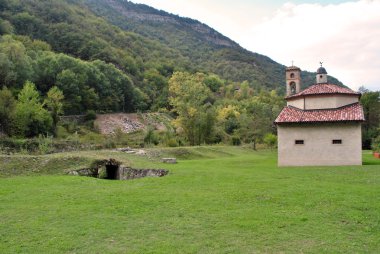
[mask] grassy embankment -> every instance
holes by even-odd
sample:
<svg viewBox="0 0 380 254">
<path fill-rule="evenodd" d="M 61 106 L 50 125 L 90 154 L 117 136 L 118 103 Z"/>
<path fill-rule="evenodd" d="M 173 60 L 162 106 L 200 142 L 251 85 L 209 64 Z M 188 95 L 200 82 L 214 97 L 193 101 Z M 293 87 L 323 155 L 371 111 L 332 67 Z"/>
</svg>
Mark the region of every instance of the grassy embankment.
<svg viewBox="0 0 380 254">
<path fill-rule="evenodd" d="M 254 152 L 248 149 L 229 147 L 201 147 L 152 150 L 150 159 L 113 151 L 67 153 L 41 156 L 0 156 L 0 249 L 2 253 L 235 253 L 276 252 L 292 253 L 296 252 L 321 253 L 377 253 L 380 247 L 380 161 L 372 158 L 370 152 L 364 152 L 364 166 L 288 168 L 276 168 L 276 152 L 264 151 Z M 64 175 L 65 169 L 75 169 L 85 167 L 95 158 L 114 158 L 134 167 L 168 168 L 171 174 L 162 178 L 148 178 L 129 181 L 111 181 Z M 180 158 L 178 165 L 166 165 L 158 162 L 158 158 L 169 155 Z"/>
</svg>

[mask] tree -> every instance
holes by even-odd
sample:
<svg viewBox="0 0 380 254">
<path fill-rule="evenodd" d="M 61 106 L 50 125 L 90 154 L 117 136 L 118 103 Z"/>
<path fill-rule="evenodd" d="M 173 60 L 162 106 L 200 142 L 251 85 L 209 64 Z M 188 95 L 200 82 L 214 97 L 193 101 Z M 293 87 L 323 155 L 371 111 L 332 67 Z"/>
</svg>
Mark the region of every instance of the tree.
<svg viewBox="0 0 380 254">
<path fill-rule="evenodd" d="M 362 87 L 360 89 L 363 93 L 360 101 L 363 106 L 364 113 L 366 121 L 363 123 L 362 140 L 363 144 L 363 148 L 367 149 L 371 149 L 371 140 L 380 134 L 380 91 L 372 92 Z"/>
<path fill-rule="evenodd" d="M 47 98 L 43 101 L 49 111 L 52 118 L 53 123 L 53 127 L 54 133 L 56 133 L 56 129 L 59 118 L 59 115 L 63 113 L 63 105 L 62 101 L 64 98 L 63 92 L 57 87 L 55 86 L 49 90 L 47 94 Z"/>
<path fill-rule="evenodd" d="M 3 87 L 3 88 L 0 92 L 0 128 L 1 132 L 4 132 L 8 134 L 10 133 L 12 124 L 14 117 L 13 117 L 16 105 L 16 101 L 13 95 L 10 90 L 9 91 L 7 87 Z"/>
<path fill-rule="evenodd" d="M 31 59 L 28 55 L 25 46 L 21 42 L 14 40 L 10 35 L 6 35 L 1 37 L 0 44 L 1 61 L 0 62 L 1 67 L 5 66 L 7 70 L 1 72 L 10 72 L 11 75 L 6 75 L 6 79 L 2 77 L 3 80 L 0 80 L 4 84 L 10 86 L 17 86 L 20 88 L 24 83 L 27 80 L 31 77 L 32 72 Z M 4 77 L 4 74 L 0 75 Z"/>
<path fill-rule="evenodd" d="M 179 115 L 175 121 L 176 129 L 181 129 L 191 145 L 200 145 L 205 139 L 205 135 L 204 131 L 210 131 L 211 118 L 207 118 L 208 124 L 207 130 L 203 128 L 203 124 L 202 122 L 205 118 L 205 113 L 210 106 L 206 101 L 211 94 L 210 89 L 203 83 L 204 79 L 204 74 L 199 73 L 193 74 L 194 75 L 184 72 L 175 72 L 169 82 L 169 102 L 173 107 L 173 111 Z"/>
<path fill-rule="evenodd" d="M 53 122 L 51 117 L 48 111 L 42 107 L 44 106 L 40 101 L 40 97 L 38 92 L 34 84 L 28 81 L 25 84 L 23 88 L 19 93 L 16 107 L 15 112 L 15 125 L 14 134 L 21 136 L 31 137 L 35 136 L 39 134 L 45 134 L 51 132 Z"/>
<path fill-rule="evenodd" d="M 12 25 L 8 20 L 4 20 L 0 19 L 0 35 L 8 34 L 12 34 L 14 30 L 13 26 Z"/>
</svg>

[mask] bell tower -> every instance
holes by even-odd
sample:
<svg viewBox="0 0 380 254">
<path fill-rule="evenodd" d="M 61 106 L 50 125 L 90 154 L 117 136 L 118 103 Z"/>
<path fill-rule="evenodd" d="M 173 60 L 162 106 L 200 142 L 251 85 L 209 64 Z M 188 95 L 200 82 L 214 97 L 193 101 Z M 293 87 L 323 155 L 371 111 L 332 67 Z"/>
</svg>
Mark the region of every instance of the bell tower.
<svg viewBox="0 0 380 254">
<path fill-rule="evenodd" d="M 292 66 L 286 68 L 286 96 L 290 96 L 300 92 L 301 88 L 301 69 L 297 67 L 292 65 Z"/>
<path fill-rule="evenodd" d="M 322 66 L 323 62 L 320 62 L 320 69 L 319 67 L 317 71 L 316 80 L 317 84 L 320 84 L 327 83 L 327 72 L 325 68 L 323 67 Z"/>
</svg>

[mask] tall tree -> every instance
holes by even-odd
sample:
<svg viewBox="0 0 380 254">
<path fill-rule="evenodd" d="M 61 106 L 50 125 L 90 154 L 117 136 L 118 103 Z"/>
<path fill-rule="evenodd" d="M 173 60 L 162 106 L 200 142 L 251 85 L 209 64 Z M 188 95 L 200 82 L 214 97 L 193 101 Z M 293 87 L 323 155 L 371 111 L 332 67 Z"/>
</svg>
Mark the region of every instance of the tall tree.
<svg viewBox="0 0 380 254">
<path fill-rule="evenodd" d="M 59 118 L 59 115 L 63 113 L 63 105 L 62 101 L 64 98 L 63 92 L 57 87 L 55 86 L 49 90 L 47 94 L 47 98 L 43 101 L 51 115 L 53 123 L 53 129 L 54 133 L 56 133 L 56 129 Z"/>
<path fill-rule="evenodd" d="M 202 121 L 206 115 L 204 114 L 210 106 L 206 101 L 211 94 L 210 90 L 204 83 L 204 74 L 199 73 L 191 74 L 184 72 L 175 72 L 169 82 L 169 102 L 173 107 L 173 111 L 178 114 L 178 116 L 175 123 L 178 130 L 182 130 L 191 145 L 198 145 L 205 141 L 205 136 L 203 132 L 205 130 L 202 125 Z M 208 125 L 210 125 L 211 118 L 208 118 Z M 206 129 L 210 130 L 210 126 Z"/>
<path fill-rule="evenodd" d="M 380 134 L 380 91 L 372 92 L 368 90 L 361 86 L 360 91 L 363 93 L 360 101 L 363 106 L 366 121 L 363 123 L 362 140 L 363 144 L 363 148 L 367 149 L 371 149 L 371 140 Z"/>
<path fill-rule="evenodd" d="M 18 95 L 18 99 L 15 111 L 15 128 L 14 130 L 16 135 L 30 137 L 35 136 L 39 134 L 46 134 L 51 132 L 52 126 L 52 119 L 48 111 L 44 109 L 43 105 L 40 100 L 40 96 L 34 84 L 30 82 L 26 82 L 23 88 Z"/>
<path fill-rule="evenodd" d="M 1 132 L 9 134 L 11 129 L 12 124 L 14 117 L 13 117 L 16 105 L 16 101 L 13 95 L 10 90 L 9 91 L 7 87 L 3 87 L 3 88 L 0 92 L 0 128 Z"/>
</svg>

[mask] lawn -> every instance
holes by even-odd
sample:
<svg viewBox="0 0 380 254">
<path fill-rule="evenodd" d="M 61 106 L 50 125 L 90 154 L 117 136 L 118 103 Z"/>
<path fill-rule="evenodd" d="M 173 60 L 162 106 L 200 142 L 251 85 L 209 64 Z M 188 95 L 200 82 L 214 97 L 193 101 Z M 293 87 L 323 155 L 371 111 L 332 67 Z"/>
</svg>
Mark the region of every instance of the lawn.
<svg viewBox="0 0 380 254">
<path fill-rule="evenodd" d="M 149 158 L 111 151 L 67 153 L 35 157 L 21 155 L 0 157 L 0 253 L 280 253 L 380 253 L 380 161 L 372 158 L 370 152 L 363 152 L 364 166 L 326 167 L 300 167 L 276 168 L 276 152 L 266 151 L 255 152 L 249 149 L 232 147 L 200 147 L 196 148 L 153 149 Z M 134 167 L 166 168 L 170 170 L 170 175 L 160 178 L 147 178 L 128 181 L 113 181 L 65 175 L 65 170 L 85 167 L 93 158 L 114 158 Z M 161 156 L 176 156 L 180 162 L 175 165 L 162 164 L 157 159 Z"/>
</svg>

